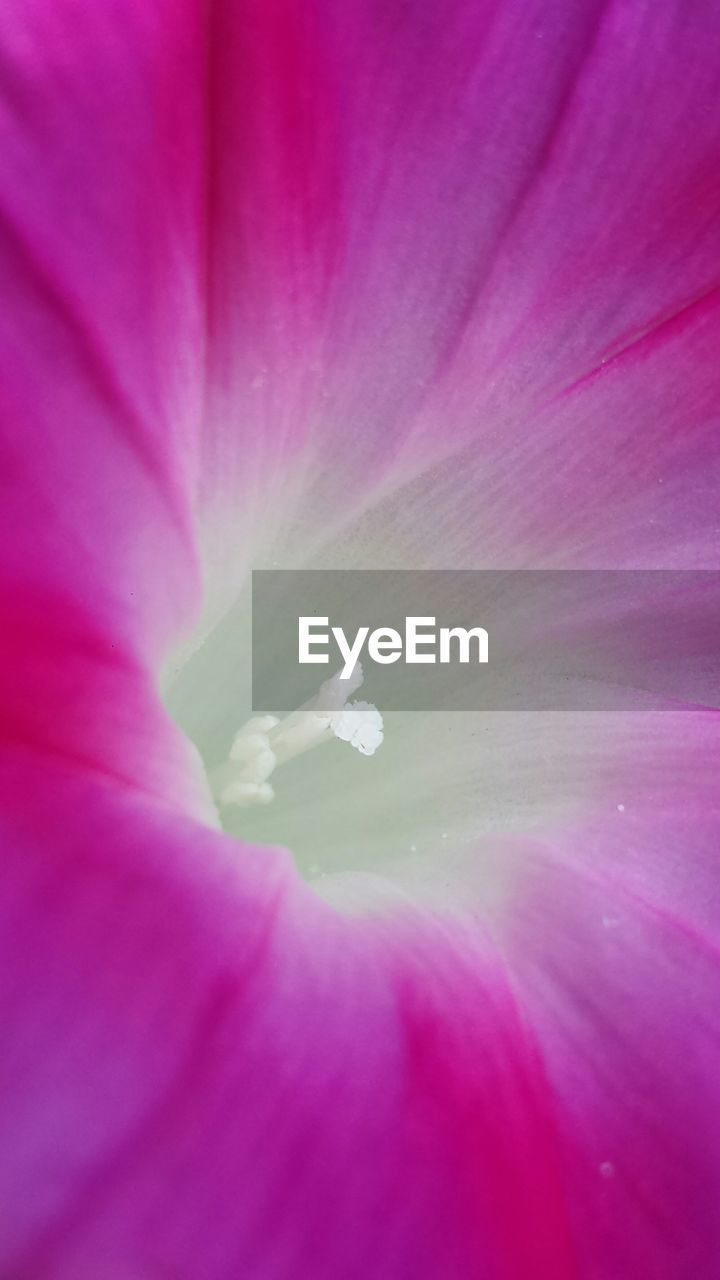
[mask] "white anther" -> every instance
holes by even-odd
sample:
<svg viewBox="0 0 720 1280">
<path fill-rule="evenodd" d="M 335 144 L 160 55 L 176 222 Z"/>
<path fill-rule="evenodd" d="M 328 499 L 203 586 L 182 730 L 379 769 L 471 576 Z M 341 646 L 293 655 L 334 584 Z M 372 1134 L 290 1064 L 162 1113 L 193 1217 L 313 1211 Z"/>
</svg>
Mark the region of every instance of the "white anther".
<svg viewBox="0 0 720 1280">
<path fill-rule="evenodd" d="M 331 727 L 334 734 L 338 739 L 348 742 L 364 755 L 372 755 L 383 742 L 383 720 L 379 711 L 371 703 L 357 702 L 349 704 L 332 718 Z"/>
</svg>

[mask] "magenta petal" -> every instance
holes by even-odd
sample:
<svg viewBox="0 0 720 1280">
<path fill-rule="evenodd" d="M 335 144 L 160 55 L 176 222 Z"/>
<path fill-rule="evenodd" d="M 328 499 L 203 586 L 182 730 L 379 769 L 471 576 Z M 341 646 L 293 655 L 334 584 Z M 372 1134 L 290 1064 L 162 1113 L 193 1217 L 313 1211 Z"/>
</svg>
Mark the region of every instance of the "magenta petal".
<svg viewBox="0 0 720 1280">
<path fill-rule="evenodd" d="M 10 1273 L 63 1279 L 94 1274 L 173 1275 L 194 1280 L 229 1277 L 448 1276 L 546 1277 L 561 1280 L 574 1275 L 558 1177 L 556 1146 L 540 1066 L 488 937 L 479 926 L 425 916 L 381 888 L 373 919 L 342 918 L 302 886 L 279 851 L 241 846 L 130 799 L 126 793 L 52 769 L 20 815 L 5 820 L 6 893 L 3 902 L 2 1004 L 4 1033 L 0 1118 L 2 1130 L 0 1258 Z M 14 795 L 27 794 L 28 776 L 18 763 L 7 771 Z"/>
<path fill-rule="evenodd" d="M 2 18 L 0 281 L 3 285 L 0 533 L 3 876 L 0 981 L 4 1049 L 0 1061 L 0 1265 L 6 1274 L 50 1280 L 229 1280 L 411 1280 L 707 1280 L 718 1258 L 716 821 L 707 795 L 677 787 L 678 819 L 589 822 L 545 846 L 503 842 L 462 880 L 463 911 L 441 883 L 411 897 L 368 878 L 335 890 L 344 915 L 300 885 L 284 855 L 231 842 L 181 815 L 201 812 L 190 763 L 157 706 L 149 673 L 198 605 L 195 513 L 233 515 L 235 535 L 266 515 L 292 463 L 307 481 L 303 502 L 321 529 L 390 490 L 399 548 L 485 562 L 708 563 L 716 540 L 719 37 L 714 4 L 541 3 L 337 4 L 266 0 L 223 4 L 23 0 Z M 426 494 L 398 504 L 392 489 L 426 470 Z"/>
<path fill-rule="evenodd" d="M 214 120 L 221 162 L 214 171 L 210 416 L 204 441 L 206 493 L 233 512 L 242 481 L 288 479 L 278 468 L 299 450 L 304 486 L 293 512 L 291 553 L 297 554 L 297 529 L 309 524 L 317 537 L 390 492 L 384 523 L 386 556 L 413 564 L 558 562 L 624 563 L 631 546 L 636 563 L 713 563 L 716 551 L 708 520 L 718 475 L 718 300 L 720 107 L 716 87 L 720 40 L 714 5 L 567 2 L 411 4 L 382 14 L 375 6 L 275 3 L 216 8 Z M 426 469 L 426 487 L 395 492 Z M 232 434 L 229 421 L 242 422 L 251 438 Z"/>
<path fill-rule="evenodd" d="M 197 57 L 200 23 L 193 4 L 111 3 L 84 13 L 75 3 L 28 0 L 10 7 L 2 23 L 2 89 L 0 93 L 0 278 L 4 303 L 0 334 L 0 440 L 3 494 L 0 533 L 0 575 L 5 599 L 19 585 L 49 606 L 60 595 L 113 642 L 157 658 L 197 600 L 198 588 L 189 509 L 199 406 L 202 398 L 201 175 Z"/>
<path fill-rule="evenodd" d="M 632 545 L 636 561 L 708 563 L 714 550 L 707 520 L 717 464 L 717 291 L 720 111 L 715 86 L 719 36 L 713 3 L 622 6 L 569 0 L 412 6 L 383 15 L 367 4 L 219 3 L 206 15 L 189 0 L 152 7 L 116 0 L 81 20 L 73 0 L 24 0 L 3 23 L 4 94 L 0 97 L 3 329 L 2 477 L 9 482 L 0 566 L 5 579 L 58 584 L 138 647 L 157 655 L 198 603 L 191 509 L 231 522 L 227 555 L 240 559 L 257 520 L 278 524 L 300 474 L 305 480 L 290 527 L 320 534 L 425 468 L 436 519 L 426 522 L 426 492 L 394 500 L 385 553 L 422 562 L 618 562 Z"/>
<path fill-rule="evenodd" d="M 202 387 L 203 308 L 199 277 L 201 180 L 197 46 L 200 24 L 193 6 L 112 3 L 82 14 L 76 4 L 31 0 L 11 7 L 2 20 L 0 106 L 0 277 L 3 299 L 0 342 L 0 727 L 6 740 L 69 759 L 200 812 L 192 759 L 162 715 L 148 673 L 198 606 L 199 580 L 190 509 Z"/>
<path fill-rule="evenodd" d="M 687 796 L 681 817 L 623 814 L 621 822 L 592 822 L 547 844 L 507 853 L 518 886 L 500 930 L 530 1032 L 537 1038 L 554 1107 L 568 1209 L 580 1276 L 602 1279 L 640 1276 L 663 1280 L 713 1274 L 720 1242 L 716 1209 L 720 1183 L 720 1113 L 718 1102 L 720 943 L 716 857 L 720 828 L 717 812 L 693 807 Z"/>
<path fill-rule="evenodd" d="M 683 920 L 625 876 L 595 866 L 594 843 L 611 844 L 609 824 L 567 838 L 572 857 L 511 843 L 498 844 L 483 864 L 475 913 L 453 906 L 447 874 L 415 889 L 416 905 L 390 884 L 364 877 L 334 891 L 343 915 L 312 896 L 277 850 L 246 848 L 129 799 L 127 795 L 53 770 L 20 816 L 5 818 L 7 885 L 3 906 L 3 1056 L 0 1118 L 4 1132 L 2 1258 L 10 1273 L 65 1280 L 94 1274 L 199 1277 L 425 1277 L 566 1280 L 577 1277 L 661 1280 L 711 1273 L 717 1246 L 717 1028 L 711 1013 L 718 999 L 717 943 L 682 902 Z M 669 853 L 675 834 L 638 819 L 630 836 L 638 859 L 669 892 L 680 869 Z M 696 823 L 698 860 L 717 844 L 717 823 Z M 7 774 L 16 798 L 29 780 L 18 763 Z"/>
</svg>

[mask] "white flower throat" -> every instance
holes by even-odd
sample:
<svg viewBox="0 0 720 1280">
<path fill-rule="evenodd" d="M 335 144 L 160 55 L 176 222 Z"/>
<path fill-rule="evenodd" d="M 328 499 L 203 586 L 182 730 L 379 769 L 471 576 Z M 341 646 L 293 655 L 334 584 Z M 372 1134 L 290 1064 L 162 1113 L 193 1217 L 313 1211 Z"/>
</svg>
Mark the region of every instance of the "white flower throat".
<svg viewBox="0 0 720 1280">
<path fill-rule="evenodd" d="M 366 702 L 348 700 L 364 681 L 362 667 L 358 662 L 348 678 L 339 673 L 323 684 L 317 696 L 284 719 L 271 715 L 254 717 L 247 721 L 234 738 L 227 762 L 211 774 L 210 781 L 214 798 L 219 805 L 243 807 L 272 802 L 275 793 L 270 778 L 279 765 L 333 738 L 347 742 L 363 755 L 372 756 L 383 742 L 383 719 L 376 707 Z"/>
</svg>

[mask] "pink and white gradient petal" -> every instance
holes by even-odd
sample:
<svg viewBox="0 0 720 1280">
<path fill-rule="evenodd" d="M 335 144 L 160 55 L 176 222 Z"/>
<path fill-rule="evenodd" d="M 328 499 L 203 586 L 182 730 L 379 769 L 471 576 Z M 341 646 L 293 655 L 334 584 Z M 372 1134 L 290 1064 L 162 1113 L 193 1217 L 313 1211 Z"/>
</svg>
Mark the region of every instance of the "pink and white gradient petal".
<svg viewBox="0 0 720 1280">
<path fill-rule="evenodd" d="M 2 901 L 4 1052 L 2 1063 L 3 1203 L 0 1256 L 13 1273 L 62 1279 L 124 1269 L 135 1275 L 294 1277 L 466 1275 L 479 1273 L 522 1280 L 535 1258 L 538 1276 L 572 1277 L 553 1132 L 540 1064 L 485 928 L 449 908 L 444 922 L 382 885 L 372 919 L 343 915 L 317 899 L 278 850 L 245 847 L 170 814 L 122 789 L 52 765 L 40 785 L 17 758 L 6 772 L 16 798 L 32 790 L 33 804 L 7 805 L 3 826 L 9 892 Z"/>
<path fill-rule="evenodd" d="M 285 854 L 210 832 L 191 754 L 154 694 L 157 666 L 212 588 L 226 609 L 256 551 L 274 546 L 293 563 L 517 564 L 710 564 L 716 559 L 719 32 L 714 5 L 489 1 L 412 5 L 245 0 L 241 3 L 18 0 L 0 21 L 0 272 L 6 309 L 0 324 L 1 819 L 3 826 L 0 1266 L 40 1280 L 144 1277 L 427 1280 L 678 1280 L 712 1273 L 719 1242 L 709 1197 L 718 1191 L 716 829 L 712 784 L 718 718 L 689 712 L 681 740 L 635 723 L 634 747 L 588 744 L 597 784 L 584 819 L 474 845 L 470 855 L 392 874 L 332 880 L 320 895 L 301 883 Z M 567 758 L 530 741 L 519 758 L 556 799 Z M 602 809 L 621 780 L 626 811 Z M 204 556 L 222 548 L 221 574 Z M 479 798 L 469 773 L 462 800 Z"/>
</svg>

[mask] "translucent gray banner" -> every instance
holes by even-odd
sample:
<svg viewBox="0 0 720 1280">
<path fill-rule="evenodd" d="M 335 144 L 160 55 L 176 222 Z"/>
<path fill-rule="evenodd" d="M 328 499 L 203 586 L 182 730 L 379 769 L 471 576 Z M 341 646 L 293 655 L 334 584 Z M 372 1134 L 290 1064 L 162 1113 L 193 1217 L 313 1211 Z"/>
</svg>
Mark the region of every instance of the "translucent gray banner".
<svg viewBox="0 0 720 1280">
<path fill-rule="evenodd" d="M 646 707 L 653 710 L 720 706 L 720 572 L 660 570 L 602 571 L 258 571 L 252 578 L 252 709 L 284 715 L 312 701 L 318 710 L 333 710 L 344 685 L 330 679 L 344 671 L 350 685 L 358 682 L 360 662 L 363 680 L 360 697 L 384 710 L 608 710 Z"/>
</svg>

